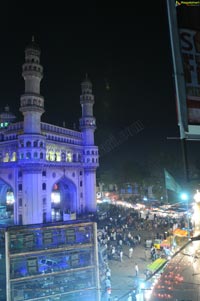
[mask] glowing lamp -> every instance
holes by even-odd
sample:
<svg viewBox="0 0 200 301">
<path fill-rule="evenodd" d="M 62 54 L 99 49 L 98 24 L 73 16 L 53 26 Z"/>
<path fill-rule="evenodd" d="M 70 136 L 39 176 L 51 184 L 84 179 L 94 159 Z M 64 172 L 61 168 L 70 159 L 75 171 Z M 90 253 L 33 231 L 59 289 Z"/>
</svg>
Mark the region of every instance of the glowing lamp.
<svg viewBox="0 0 200 301">
<path fill-rule="evenodd" d="M 180 199 L 185 201 L 188 200 L 188 194 L 186 193 L 182 193 L 180 197 L 182 198 Z"/>
<path fill-rule="evenodd" d="M 199 190 L 197 190 L 195 195 L 194 196 L 194 200 L 197 202 L 195 203 L 200 203 L 200 194 Z"/>
</svg>

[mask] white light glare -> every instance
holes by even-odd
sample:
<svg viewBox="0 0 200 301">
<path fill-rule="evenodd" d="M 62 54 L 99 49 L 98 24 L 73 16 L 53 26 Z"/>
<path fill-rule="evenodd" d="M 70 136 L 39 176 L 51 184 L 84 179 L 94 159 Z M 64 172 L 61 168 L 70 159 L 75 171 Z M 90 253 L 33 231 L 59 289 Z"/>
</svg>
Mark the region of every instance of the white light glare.
<svg viewBox="0 0 200 301">
<path fill-rule="evenodd" d="M 194 194 L 194 199 L 198 204 L 200 201 L 200 194 L 199 190 L 197 190 L 195 196 Z"/>
<path fill-rule="evenodd" d="M 184 200 L 188 200 L 188 194 L 186 193 L 182 193 L 181 195 L 181 199 Z"/>
</svg>

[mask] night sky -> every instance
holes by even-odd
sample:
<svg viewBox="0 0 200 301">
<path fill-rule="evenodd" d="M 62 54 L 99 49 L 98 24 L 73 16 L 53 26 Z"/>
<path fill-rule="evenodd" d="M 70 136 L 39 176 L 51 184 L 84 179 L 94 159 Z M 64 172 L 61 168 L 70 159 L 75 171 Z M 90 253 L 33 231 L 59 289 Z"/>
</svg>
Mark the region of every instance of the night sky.
<svg viewBox="0 0 200 301">
<path fill-rule="evenodd" d="M 128 4 L 117 2 L 113 6 L 109 1 L 105 2 L 88 1 L 66 2 L 66 8 L 61 1 L 41 5 L 38 1 L 30 2 L 13 1 L 16 3 L 1 5 L 1 48 L 0 89 L 1 111 L 7 103 L 12 112 L 22 119 L 21 113 L 19 113 L 20 96 L 24 90 L 24 82 L 21 76 L 21 67 L 24 61 L 24 48 L 31 40 L 33 34 L 41 49 L 41 63 L 44 68 L 44 77 L 41 84 L 41 93 L 45 98 L 45 113 L 42 117 L 42 121 L 60 125 L 65 121 L 66 127 L 73 128 L 74 122 L 78 128 L 78 119 L 81 114 L 79 98 L 81 92 L 80 84 L 87 73 L 93 84 L 93 92 L 95 96 L 94 114 L 97 120 L 96 143 L 101 146 L 104 139 L 109 139 L 111 134 L 118 138 L 119 133 L 137 121 L 141 122 L 145 126 L 143 130 L 129 138 L 120 145 L 101 158 L 103 164 L 109 158 L 119 158 L 130 156 L 140 160 L 156 151 L 176 151 L 179 156 L 179 142 L 175 140 L 168 140 L 167 137 L 177 137 L 179 133 L 176 120 L 175 95 L 170 41 L 168 27 L 167 11 L 165 1 L 134 1 L 132 7 Z"/>
</svg>

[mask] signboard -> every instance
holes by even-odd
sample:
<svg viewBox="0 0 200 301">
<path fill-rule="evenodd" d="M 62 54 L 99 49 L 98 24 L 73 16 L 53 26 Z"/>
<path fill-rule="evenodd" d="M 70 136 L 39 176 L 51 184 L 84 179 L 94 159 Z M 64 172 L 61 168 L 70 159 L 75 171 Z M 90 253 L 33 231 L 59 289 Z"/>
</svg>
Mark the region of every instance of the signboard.
<svg viewBox="0 0 200 301">
<path fill-rule="evenodd" d="M 74 228 L 70 228 L 66 229 L 66 242 L 69 243 L 69 242 L 74 243 L 76 241 L 76 237 L 75 230 Z"/>
<path fill-rule="evenodd" d="M 195 125 L 200 125 L 200 31 L 193 30 L 187 29 L 179 29 L 180 37 L 181 51 L 183 63 L 183 67 L 185 79 L 186 91 L 187 102 L 188 116 L 188 124 Z"/>
<path fill-rule="evenodd" d="M 29 274 L 36 274 L 38 271 L 38 266 L 37 257 L 32 257 L 34 258 L 28 258 L 27 261 L 27 269 Z"/>
<path fill-rule="evenodd" d="M 49 231 L 44 231 L 43 234 L 43 242 L 46 246 L 47 245 L 52 243 L 52 233 Z"/>
<path fill-rule="evenodd" d="M 187 128 L 184 127 L 185 131 L 185 138 L 191 140 L 200 140 L 200 21 L 199 17 L 200 11 L 200 6 L 190 6 L 186 5 L 178 5 L 175 9 L 174 19 L 177 17 L 177 24 L 178 34 L 177 41 L 174 40 L 173 47 L 179 48 L 176 44 L 180 44 L 180 55 L 176 52 L 177 59 L 176 60 L 176 64 L 182 64 L 183 80 L 185 84 L 180 87 L 181 91 L 185 86 L 185 99 L 181 99 L 180 102 L 181 110 L 183 111 L 182 107 L 185 108 L 186 115 L 181 114 L 183 124 L 187 124 Z M 175 26 L 175 19 L 173 24 Z M 181 56 L 182 60 L 178 58 Z M 180 77 L 182 75 L 176 75 Z M 173 9 L 171 5 L 171 10 Z M 180 68 L 178 71 L 182 70 Z"/>
</svg>

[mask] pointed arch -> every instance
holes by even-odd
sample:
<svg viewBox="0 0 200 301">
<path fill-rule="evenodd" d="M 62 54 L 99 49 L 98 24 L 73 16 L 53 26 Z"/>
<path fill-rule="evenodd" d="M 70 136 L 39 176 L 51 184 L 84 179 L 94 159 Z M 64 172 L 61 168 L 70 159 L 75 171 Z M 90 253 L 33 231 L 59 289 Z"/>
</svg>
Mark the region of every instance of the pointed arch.
<svg viewBox="0 0 200 301">
<path fill-rule="evenodd" d="M 52 188 L 51 200 L 52 214 L 52 218 L 56 218 L 56 214 L 58 217 L 58 219 L 62 220 L 63 214 L 63 213 L 72 212 L 76 212 L 77 208 L 77 188 L 73 181 L 66 177 L 67 176 L 62 176 L 60 179 L 55 182 Z"/>
<path fill-rule="evenodd" d="M 0 222 L 4 223 L 6 222 L 4 221 L 9 219 L 9 223 L 14 223 L 14 203 L 15 199 L 13 198 L 14 194 L 14 190 L 13 189 L 4 179 L 0 178 L 0 217 Z"/>
</svg>

